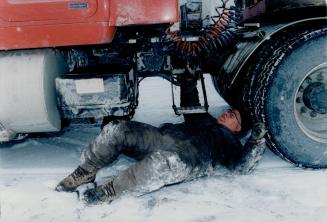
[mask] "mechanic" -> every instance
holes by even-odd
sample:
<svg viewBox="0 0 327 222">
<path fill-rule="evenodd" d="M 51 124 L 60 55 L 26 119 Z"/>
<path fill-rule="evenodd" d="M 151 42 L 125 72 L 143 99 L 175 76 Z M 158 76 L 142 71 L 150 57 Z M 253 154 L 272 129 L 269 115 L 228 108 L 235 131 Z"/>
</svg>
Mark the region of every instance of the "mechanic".
<svg viewBox="0 0 327 222">
<path fill-rule="evenodd" d="M 264 136 L 266 132 L 262 123 L 253 123 L 251 135 L 243 147 L 238 136 L 242 129 L 241 113 L 235 109 L 229 109 L 217 118 L 212 117 L 209 113 L 184 114 L 184 123 L 176 124 L 167 123 L 158 128 L 147 124 L 133 121 L 114 121 L 105 126 L 99 136 L 82 152 L 82 164 L 56 186 L 56 191 L 73 191 L 82 184 L 94 182 L 97 171 L 115 161 L 121 153 L 140 161 L 118 174 L 114 179 L 87 190 L 82 194 L 82 198 L 88 205 L 106 201 L 110 202 L 126 192 L 131 193 L 137 196 L 157 190 L 164 186 L 191 180 L 200 177 L 208 175 L 211 169 L 218 164 L 222 165 L 231 170 L 243 173 L 249 173 L 257 164 L 265 149 L 265 141 Z M 200 106 L 198 92 L 196 87 L 197 79 L 190 75 L 181 82 L 181 107 Z"/>
</svg>

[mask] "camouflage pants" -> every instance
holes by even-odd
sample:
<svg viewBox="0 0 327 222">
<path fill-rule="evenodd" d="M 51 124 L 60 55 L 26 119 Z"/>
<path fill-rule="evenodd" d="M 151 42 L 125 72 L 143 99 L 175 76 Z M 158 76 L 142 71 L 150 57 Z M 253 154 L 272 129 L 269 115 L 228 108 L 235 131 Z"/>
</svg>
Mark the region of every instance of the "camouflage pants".
<svg viewBox="0 0 327 222">
<path fill-rule="evenodd" d="M 187 142 L 182 143 L 167 135 L 163 135 L 158 128 L 142 123 L 130 121 L 115 121 L 104 127 L 101 133 L 96 139 L 82 154 L 82 167 L 90 171 L 97 170 L 111 163 L 121 154 L 125 154 L 140 161 L 119 174 L 113 181 L 113 185 L 116 193 L 118 195 L 126 191 L 142 194 L 156 190 L 166 185 L 178 183 L 192 178 L 192 176 L 198 170 L 183 161 L 178 154 L 178 152 L 174 152 L 174 146 L 191 146 Z"/>
</svg>

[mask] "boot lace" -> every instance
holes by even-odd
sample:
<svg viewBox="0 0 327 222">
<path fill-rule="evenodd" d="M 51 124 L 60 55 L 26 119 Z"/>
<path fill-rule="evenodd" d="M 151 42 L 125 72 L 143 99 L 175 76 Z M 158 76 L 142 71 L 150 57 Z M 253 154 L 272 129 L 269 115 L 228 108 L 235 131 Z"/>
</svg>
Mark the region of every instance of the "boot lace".
<svg viewBox="0 0 327 222">
<path fill-rule="evenodd" d="M 115 190 L 113 186 L 113 182 L 111 181 L 107 183 L 103 185 L 102 184 L 102 188 L 101 186 L 103 192 L 104 192 L 107 197 L 114 197 L 116 195 Z"/>
<path fill-rule="evenodd" d="M 80 167 L 78 167 L 78 168 L 74 170 L 74 171 L 71 175 L 75 181 L 76 180 L 79 179 L 81 177 L 83 177 L 91 173 L 86 170 Z"/>
</svg>

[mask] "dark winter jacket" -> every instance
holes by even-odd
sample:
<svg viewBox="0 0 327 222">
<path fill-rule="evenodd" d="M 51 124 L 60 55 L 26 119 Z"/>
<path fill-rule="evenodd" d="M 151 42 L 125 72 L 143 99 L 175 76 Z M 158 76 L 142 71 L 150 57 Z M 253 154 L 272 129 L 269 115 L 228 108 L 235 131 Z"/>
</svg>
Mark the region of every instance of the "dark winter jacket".
<svg viewBox="0 0 327 222">
<path fill-rule="evenodd" d="M 188 114 L 194 116 L 194 122 L 191 121 L 179 124 L 165 124 L 159 129 L 163 134 L 167 134 L 179 141 L 189 141 L 192 146 L 189 146 L 187 150 L 183 147 L 179 153 L 182 158 L 192 162 L 194 166 L 199 165 L 198 161 L 202 161 L 203 163 L 210 162 L 214 165 L 218 163 L 228 166 L 232 165 L 239 159 L 242 152 L 242 145 L 236 135 L 222 125 L 218 124 L 216 119 L 207 113 L 205 114 Z"/>
<path fill-rule="evenodd" d="M 201 113 L 197 114 L 184 114 L 184 123 L 178 124 L 165 124 L 160 127 L 161 132 L 181 141 L 185 144 L 185 140 L 192 145 L 185 149 L 185 145 L 178 151 L 180 156 L 186 161 L 190 161 L 193 166 L 198 166 L 202 164 L 198 162 L 200 161 L 204 163 L 210 162 L 214 165 L 218 163 L 228 166 L 233 166 L 241 157 L 243 148 L 237 136 L 228 129 L 217 123 L 217 119 L 207 113 Z M 199 101 L 198 92 L 196 86 L 196 82 L 192 81 L 186 82 L 186 81 L 181 84 L 181 106 L 199 106 Z"/>
</svg>

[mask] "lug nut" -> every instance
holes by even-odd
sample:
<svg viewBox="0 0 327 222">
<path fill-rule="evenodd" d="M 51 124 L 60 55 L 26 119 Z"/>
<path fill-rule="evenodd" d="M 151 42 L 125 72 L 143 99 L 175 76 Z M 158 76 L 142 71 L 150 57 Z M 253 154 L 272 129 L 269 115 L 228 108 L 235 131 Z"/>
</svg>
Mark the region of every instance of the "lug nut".
<svg viewBox="0 0 327 222">
<path fill-rule="evenodd" d="M 317 113 L 313 111 L 310 113 L 310 115 L 313 119 L 314 118 L 317 116 Z"/>
<path fill-rule="evenodd" d="M 318 82 L 319 81 L 323 81 L 324 80 L 324 76 L 321 74 L 323 73 L 319 73 L 316 78 Z"/>
<path fill-rule="evenodd" d="M 296 100 L 297 103 L 302 103 L 303 99 L 302 101 L 302 97 L 298 97 Z"/>
<path fill-rule="evenodd" d="M 300 92 L 304 92 L 304 87 L 302 85 L 299 89 Z"/>
<path fill-rule="evenodd" d="M 306 113 L 307 112 L 307 108 L 305 107 L 301 107 L 301 113 Z"/>
<path fill-rule="evenodd" d="M 306 78 L 305 82 L 306 81 L 309 85 L 312 81 L 312 80 L 310 77 Z"/>
</svg>

